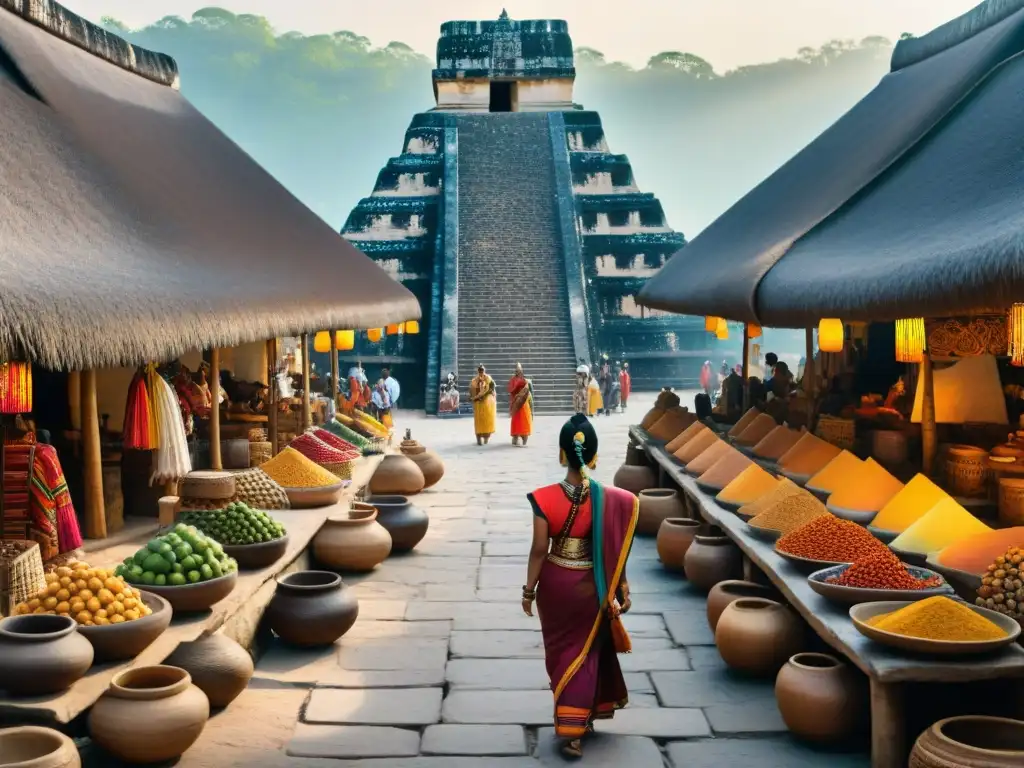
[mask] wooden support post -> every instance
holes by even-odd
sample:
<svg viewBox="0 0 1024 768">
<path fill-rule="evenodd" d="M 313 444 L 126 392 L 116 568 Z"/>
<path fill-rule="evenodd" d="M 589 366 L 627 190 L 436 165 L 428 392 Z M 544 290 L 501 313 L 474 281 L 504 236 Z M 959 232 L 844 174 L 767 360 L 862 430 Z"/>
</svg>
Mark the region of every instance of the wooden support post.
<svg viewBox="0 0 1024 768">
<path fill-rule="evenodd" d="M 221 393 L 220 372 L 220 348 L 211 348 L 210 353 L 210 359 L 211 375 L 210 388 L 212 403 L 209 434 L 210 438 L 210 452 L 211 468 L 215 471 L 221 471 L 223 468 L 221 452 L 220 411 L 220 397 Z"/>
<path fill-rule="evenodd" d="M 814 355 L 814 328 L 807 328 L 805 331 L 805 365 L 803 383 L 804 381 L 804 393 L 812 397 L 816 394 L 816 389 L 817 373 L 815 368 Z"/>
<path fill-rule="evenodd" d="M 930 354 L 926 351 L 922 359 L 921 372 L 923 392 L 922 397 L 922 418 L 921 422 L 922 438 L 922 464 L 923 474 L 930 477 L 934 469 L 937 450 L 936 416 L 935 411 L 933 367 Z"/>
<path fill-rule="evenodd" d="M 87 538 L 101 539 L 107 536 L 104 498 L 100 425 L 98 411 L 95 370 L 90 369 L 82 372 L 80 377 L 84 492 L 85 504 L 85 533 Z"/>
<path fill-rule="evenodd" d="M 278 397 L 277 366 L 278 357 L 277 350 L 277 342 L 276 338 L 267 340 L 268 379 L 269 392 L 268 417 L 268 439 L 271 444 L 272 455 L 276 455 L 279 449 L 278 428 Z"/>
<path fill-rule="evenodd" d="M 750 370 L 750 347 L 749 324 L 745 323 L 743 330 L 742 368 L 743 406 L 743 412 L 746 413 L 750 406 L 750 388 L 749 384 Z"/>
<path fill-rule="evenodd" d="M 903 768 L 907 763 L 907 750 L 905 736 L 903 693 L 899 684 L 882 684 L 871 678 L 870 683 L 871 751 L 871 768 Z"/>
<path fill-rule="evenodd" d="M 338 400 L 340 388 L 339 375 L 339 355 L 336 341 L 338 331 L 331 331 L 331 398 L 335 408 L 338 408 Z"/>
<path fill-rule="evenodd" d="M 301 335 L 303 387 L 301 416 L 302 418 L 302 429 L 304 430 L 311 426 L 310 383 L 311 368 L 309 359 L 310 349 L 308 332 Z"/>
<path fill-rule="evenodd" d="M 80 430 L 82 425 L 81 418 L 81 405 L 82 401 L 81 392 L 81 379 L 80 372 L 76 371 L 72 371 L 68 373 L 67 383 L 70 425 L 72 430 Z"/>
</svg>

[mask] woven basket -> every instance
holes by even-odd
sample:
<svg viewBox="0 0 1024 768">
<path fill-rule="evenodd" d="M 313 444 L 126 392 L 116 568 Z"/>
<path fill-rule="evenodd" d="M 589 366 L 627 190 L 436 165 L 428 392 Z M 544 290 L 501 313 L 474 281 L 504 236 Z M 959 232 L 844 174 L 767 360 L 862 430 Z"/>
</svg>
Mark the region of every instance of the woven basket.
<svg viewBox="0 0 1024 768">
<path fill-rule="evenodd" d="M 272 455 L 272 446 L 271 442 L 258 441 L 251 442 L 249 447 L 250 453 L 250 467 L 257 467 L 270 459 Z"/>
<path fill-rule="evenodd" d="M 345 461 L 347 462 L 325 463 L 320 466 L 343 480 L 352 480 L 352 476 L 354 461 Z"/>
<path fill-rule="evenodd" d="M 818 437 L 841 448 L 853 449 L 855 440 L 855 420 L 823 416 L 819 419 L 816 433 Z"/>
<path fill-rule="evenodd" d="M 250 443 L 262 443 L 267 441 L 268 434 L 266 429 L 260 428 L 250 428 L 248 431 L 248 439 Z"/>
<path fill-rule="evenodd" d="M 42 558 L 38 543 L 27 541 L 4 541 L 2 545 L 0 560 L 0 615 L 8 615 L 13 608 L 45 588 L 46 584 Z"/>
</svg>

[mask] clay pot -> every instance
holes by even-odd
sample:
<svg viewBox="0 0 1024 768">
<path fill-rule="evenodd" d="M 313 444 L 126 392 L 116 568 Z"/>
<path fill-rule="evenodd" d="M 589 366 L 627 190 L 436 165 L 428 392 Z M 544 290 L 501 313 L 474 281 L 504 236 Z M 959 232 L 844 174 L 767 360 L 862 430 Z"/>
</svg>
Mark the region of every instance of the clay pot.
<svg viewBox="0 0 1024 768">
<path fill-rule="evenodd" d="M 419 466 L 410 457 L 400 454 L 390 454 L 385 456 L 374 473 L 370 481 L 370 492 L 376 494 L 386 494 L 415 495 L 424 489 L 426 482 L 424 475 Z"/>
<path fill-rule="evenodd" d="M 674 571 L 682 571 L 684 566 L 684 558 L 701 526 L 700 522 L 683 517 L 665 518 L 658 530 L 656 545 L 659 558 L 665 568 Z"/>
<path fill-rule="evenodd" d="M 742 574 L 742 554 L 736 545 L 726 536 L 697 535 L 684 556 L 684 570 L 689 581 L 702 590 L 709 591 L 719 582 L 731 579 L 738 579 Z"/>
<path fill-rule="evenodd" d="M 216 634 L 191 642 L 181 644 L 164 663 L 183 669 L 189 673 L 194 684 L 206 694 L 211 707 L 225 707 L 243 691 L 254 674 L 254 664 L 251 656 L 239 643 L 222 634 Z"/>
<path fill-rule="evenodd" d="M 9 693 L 20 696 L 46 695 L 65 690 L 82 677 L 93 663 L 94 651 L 88 640 L 78 633 L 76 621 L 69 617 L 39 614 L 9 617 L 0 621 L 0 687 Z"/>
<path fill-rule="evenodd" d="M 648 456 L 642 447 L 632 442 L 628 443 L 626 453 L 625 464 L 631 466 L 649 466 Z"/>
<path fill-rule="evenodd" d="M 657 473 L 649 466 L 643 466 L 623 464 L 617 471 L 613 479 L 613 486 L 629 491 L 635 495 L 639 495 L 641 491 L 658 487 Z"/>
<path fill-rule="evenodd" d="M 378 511 L 373 506 L 355 503 L 346 516 L 335 516 L 327 519 L 313 540 L 313 553 L 317 562 L 333 570 L 353 572 L 367 572 L 372 570 L 390 554 L 392 547 L 391 535 L 377 521 Z"/>
<path fill-rule="evenodd" d="M 716 629 L 719 619 L 726 607 L 736 600 L 743 598 L 755 597 L 775 600 L 779 599 L 777 591 L 770 587 L 752 582 L 740 580 L 719 581 L 709 592 L 706 606 L 708 622 L 713 633 Z"/>
<path fill-rule="evenodd" d="M 789 608 L 775 601 L 762 598 L 739 598 L 726 607 L 719 618 L 715 633 L 715 641 L 723 661 L 733 669 L 757 676 L 775 676 L 789 658 L 802 650 L 804 643 L 804 627 L 797 615 Z"/>
<path fill-rule="evenodd" d="M 409 439 L 402 442 L 400 448 L 401 452 L 417 464 L 424 476 L 425 482 L 424 488 L 432 487 L 443 477 L 445 470 L 444 464 L 439 455 L 427 449 L 414 440 Z"/>
<path fill-rule="evenodd" d="M 425 511 L 414 506 L 403 496 L 381 496 L 373 495 L 366 501 L 377 509 L 377 521 L 391 535 L 393 552 L 410 552 L 425 536 L 429 525 L 429 517 Z"/>
<path fill-rule="evenodd" d="M 775 690 L 778 706 L 783 719 L 790 731 L 799 738 L 818 743 L 840 742 L 856 733 L 867 721 L 867 691 L 863 678 L 846 664 L 830 655 L 818 653 L 800 653 L 789 659 L 777 675 Z"/>
<path fill-rule="evenodd" d="M 685 513 L 685 507 L 677 491 L 670 489 L 662 489 L 652 488 L 639 492 L 639 511 L 636 532 L 642 535 L 656 535 L 665 519 L 682 517 Z"/>
<path fill-rule="evenodd" d="M 146 764 L 167 761 L 177 758 L 191 747 L 199 737 L 209 717 L 209 703 L 205 694 L 192 683 L 189 673 L 182 669 L 164 665 L 129 668 L 114 677 L 107 692 L 93 705 L 88 718 L 89 731 L 94 742 L 116 757 L 126 762 Z"/>
<path fill-rule="evenodd" d="M 302 647 L 320 646 L 333 644 L 352 627 L 358 615 L 358 601 L 337 574 L 325 571 L 299 571 L 278 578 L 276 591 L 264 614 L 272 630 L 286 643 Z"/>
<path fill-rule="evenodd" d="M 1018 768 L 1024 764 L 1024 721 L 982 716 L 964 716 L 950 718 L 937 722 L 919 736 L 910 755 L 909 768 Z"/>
<path fill-rule="evenodd" d="M 0 730 L 0 764 L 6 768 L 81 768 L 81 763 L 77 749 L 71 739 L 58 731 L 46 728 L 33 726 L 25 726 Z"/>
</svg>

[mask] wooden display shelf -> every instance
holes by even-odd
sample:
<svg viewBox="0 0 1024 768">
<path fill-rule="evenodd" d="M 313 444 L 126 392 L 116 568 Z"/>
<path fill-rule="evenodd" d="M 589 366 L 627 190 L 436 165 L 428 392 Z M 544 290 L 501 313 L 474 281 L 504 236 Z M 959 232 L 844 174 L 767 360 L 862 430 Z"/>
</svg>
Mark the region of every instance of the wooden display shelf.
<svg viewBox="0 0 1024 768">
<path fill-rule="evenodd" d="M 9 696 L 0 690 L 0 726 L 33 723 L 60 725 L 69 723 L 86 710 L 107 690 L 114 675 L 127 668 L 162 663 L 182 642 L 190 642 L 223 629 L 244 645 L 252 642 L 258 617 L 273 593 L 274 578 L 288 570 L 301 556 L 328 517 L 347 509 L 350 500 L 365 487 L 382 459 L 383 455 L 361 458 L 354 467 L 353 480 L 337 504 L 321 508 L 271 511 L 273 516 L 285 525 L 289 539 L 286 553 L 272 566 L 260 570 L 240 571 L 236 587 L 229 596 L 204 613 L 174 617 L 169 628 L 133 660 L 94 665 L 85 676 L 64 692 L 48 696 L 27 698 Z M 91 565 L 102 567 L 116 564 L 145 544 L 155 531 L 154 527 L 144 526 L 137 537 L 90 550 L 84 557 Z M 242 627 L 227 627 L 235 619 Z"/>
<path fill-rule="evenodd" d="M 745 530 L 746 524 L 735 514 L 718 506 L 714 498 L 702 492 L 676 459 L 665 450 L 664 445 L 638 426 L 630 427 L 630 438 L 642 446 L 659 470 L 659 485 L 665 486 L 667 479 L 695 502 L 705 520 L 721 528 L 740 548 L 747 559 L 758 567 L 823 641 L 847 658 L 869 678 L 872 730 L 872 768 L 904 768 L 909 750 L 905 738 L 902 683 L 936 683 L 974 682 L 1024 676 L 1024 649 L 1015 643 L 994 654 L 970 658 L 945 660 L 907 655 L 873 642 L 858 631 L 849 617 L 848 609 L 827 600 L 810 589 L 806 575 L 776 553 L 773 544 L 752 537 Z"/>
</svg>

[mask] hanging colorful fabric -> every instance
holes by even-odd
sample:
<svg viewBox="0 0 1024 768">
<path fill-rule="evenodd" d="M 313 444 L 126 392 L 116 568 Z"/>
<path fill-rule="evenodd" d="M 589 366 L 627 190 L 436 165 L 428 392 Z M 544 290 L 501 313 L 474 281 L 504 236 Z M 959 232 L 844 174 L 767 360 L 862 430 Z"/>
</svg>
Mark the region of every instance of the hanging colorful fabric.
<svg viewBox="0 0 1024 768">
<path fill-rule="evenodd" d="M 6 414 L 25 413 L 32 411 L 32 371 L 31 364 L 24 362 L 5 362 L 0 364 L 0 413 Z"/>
<path fill-rule="evenodd" d="M 147 388 L 146 375 L 140 371 L 135 374 L 129 387 L 123 429 L 123 440 L 125 449 L 138 450 L 152 450 L 154 447 L 150 439 L 151 403 Z"/>
<path fill-rule="evenodd" d="M 155 394 L 153 401 L 153 409 L 158 415 L 160 441 L 156 450 L 153 463 L 154 470 L 150 481 L 151 485 L 179 480 L 191 471 L 191 463 L 187 441 L 176 394 L 172 386 L 157 374 L 153 380 Z"/>
<path fill-rule="evenodd" d="M 150 404 L 149 419 L 149 442 L 151 450 L 155 450 L 161 445 L 161 437 L 159 412 L 156 406 L 162 390 L 158 388 L 158 381 L 161 380 L 153 363 L 146 366 L 146 386 Z"/>
</svg>

